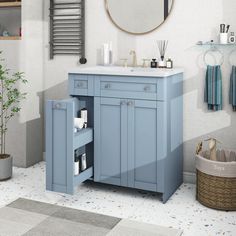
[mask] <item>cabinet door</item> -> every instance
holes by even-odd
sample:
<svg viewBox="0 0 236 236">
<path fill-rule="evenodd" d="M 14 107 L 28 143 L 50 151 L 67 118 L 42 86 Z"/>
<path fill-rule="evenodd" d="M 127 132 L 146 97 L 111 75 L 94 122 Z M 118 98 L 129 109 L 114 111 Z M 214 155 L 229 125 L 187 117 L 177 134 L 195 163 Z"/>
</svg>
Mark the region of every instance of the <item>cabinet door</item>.
<svg viewBox="0 0 236 236">
<path fill-rule="evenodd" d="M 45 114 L 46 122 L 45 138 L 46 142 L 46 189 L 48 190 L 72 194 L 76 185 L 88 179 L 93 176 L 93 162 L 91 155 L 87 155 L 88 168 L 75 177 L 74 175 L 74 151 L 83 146 L 92 142 L 93 140 L 93 128 L 87 128 L 75 133 L 74 130 L 74 117 L 77 117 L 77 113 L 79 109 L 79 101 L 76 97 L 71 99 L 47 101 Z"/>
<path fill-rule="evenodd" d="M 128 101 L 128 167 L 128 186 L 140 189 L 148 190 L 153 191 L 157 191 L 157 101 L 132 100 L 134 101 Z"/>
<path fill-rule="evenodd" d="M 95 147 L 94 156 L 94 181 L 112 184 L 116 185 L 127 186 L 128 181 L 127 178 L 127 107 L 126 102 L 120 99 L 106 98 L 102 98 L 96 97 L 94 103 L 95 108 L 94 127 L 94 149 Z"/>
</svg>

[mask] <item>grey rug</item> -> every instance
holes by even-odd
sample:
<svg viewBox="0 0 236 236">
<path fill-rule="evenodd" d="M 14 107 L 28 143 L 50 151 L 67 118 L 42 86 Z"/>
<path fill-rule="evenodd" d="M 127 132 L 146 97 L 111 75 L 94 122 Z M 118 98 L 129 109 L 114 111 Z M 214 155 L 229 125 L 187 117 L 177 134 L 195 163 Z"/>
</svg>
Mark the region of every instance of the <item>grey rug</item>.
<svg viewBox="0 0 236 236">
<path fill-rule="evenodd" d="M 0 235 L 3 236 L 75 236 L 103 236 L 105 235 L 112 236 L 179 236 L 183 233 L 180 230 L 132 221 L 108 216 L 84 211 L 68 208 L 50 204 L 20 198 L 7 206 L 0 209 Z"/>
</svg>

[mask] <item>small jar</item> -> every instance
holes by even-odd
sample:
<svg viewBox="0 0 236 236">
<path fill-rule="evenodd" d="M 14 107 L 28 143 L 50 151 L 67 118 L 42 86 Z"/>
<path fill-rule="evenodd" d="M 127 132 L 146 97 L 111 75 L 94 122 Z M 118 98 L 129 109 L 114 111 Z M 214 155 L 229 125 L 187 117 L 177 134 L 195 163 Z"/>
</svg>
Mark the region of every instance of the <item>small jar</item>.
<svg viewBox="0 0 236 236">
<path fill-rule="evenodd" d="M 167 58 L 169 59 L 166 61 L 166 68 L 168 69 L 172 69 L 173 67 L 173 60 L 172 62 L 171 58 Z"/>
<path fill-rule="evenodd" d="M 233 32 L 230 33 L 229 42 L 231 44 L 235 44 L 236 40 L 235 33 Z"/>
</svg>

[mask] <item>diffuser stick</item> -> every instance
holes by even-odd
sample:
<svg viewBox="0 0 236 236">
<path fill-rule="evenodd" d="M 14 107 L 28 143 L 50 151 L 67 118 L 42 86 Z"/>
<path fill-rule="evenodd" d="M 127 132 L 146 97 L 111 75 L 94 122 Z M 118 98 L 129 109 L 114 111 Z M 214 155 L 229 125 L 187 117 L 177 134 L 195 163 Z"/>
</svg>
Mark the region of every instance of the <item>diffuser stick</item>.
<svg viewBox="0 0 236 236">
<path fill-rule="evenodd" d="M 160 55 L 162 62 L 164 60 L 166 51 L 168 44 L 168 40 L 158 40 L 157 43 L 158 43 L 158 47 Z"/>
</svg>

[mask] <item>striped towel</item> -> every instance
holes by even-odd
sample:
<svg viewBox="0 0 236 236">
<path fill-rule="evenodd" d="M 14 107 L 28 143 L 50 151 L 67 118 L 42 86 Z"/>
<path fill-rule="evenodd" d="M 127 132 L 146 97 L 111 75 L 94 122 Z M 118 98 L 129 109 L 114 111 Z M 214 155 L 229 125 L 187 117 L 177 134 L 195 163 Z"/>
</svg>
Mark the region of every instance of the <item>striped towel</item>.
<svg viewBox="0 0 236 236">
<path fill-rule="evenodd" d="M 230 84 L 229 99 L 229 103 L 232 104 L 233 111 L 236 111 L 236 66 L 233 66 L 232 69 L 232 71 L 230 79 Z"/>
<path fill-rule="evenodd" d="M 222 100 L 223 102 L 222 95 L 222 78 L 221 69 L 220 65 L 214 66 L 212 66 L 208 65 L 207 67 L 205 85 L 205 89 L 204 100 L 208 105 L 208 110 L 219 111 L 217 110 L 222 110 Z"/>
</svg>

